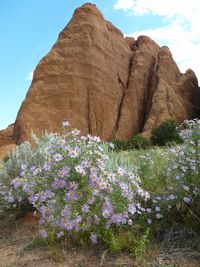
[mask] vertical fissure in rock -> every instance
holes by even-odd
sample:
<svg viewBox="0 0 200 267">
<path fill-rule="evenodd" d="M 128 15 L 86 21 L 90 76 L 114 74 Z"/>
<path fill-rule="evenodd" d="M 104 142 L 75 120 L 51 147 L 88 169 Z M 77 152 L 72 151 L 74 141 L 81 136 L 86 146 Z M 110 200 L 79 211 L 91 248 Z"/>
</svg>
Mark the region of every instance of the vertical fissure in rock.
<svg viewBox="0 0 200 267">
<path fill-rule="evenodd" d="M 168 87 L 166 85 L 166 96 L 167 110 L 171 118 L 172 117 L 173 118 L 174 117 L 172 111 L 171 113 L 170 102 L 170 96 Z"/>
<path fill-rule="evenodd" d="M 118 78 L 118 82 L 121 89 L 122 87 L 122 96 L 118 107 L 116 119 L 116 123 L 113 135 L 112 134 L 112 138 L 114 137 L 115 140 L 115 136 L 118 128 L 121 112 L 121 110 L 123 102 L 125 95 L 125 90 L 126 90 L 124 86 L 124 85 L 119 77 Z"/>
<path fill-rule="evenodd" d="M 123 90 L 124 88 L 120 103 L 118 110 L 117 118 L 116 120 L 116 124 L 115 135 L 119 127 L 119 123 L 121 115 L 121 112 L 125 96 L 128 89 L 130 77 L 131 76 L 131 72 L 133 63 L 133 55 L 130 60 L 128 68 L 129 68 L 129 72 L 126 86 L 122 83 L 120 78 L 118 78 L 118 82 L 123 85 Z"/>
<path fill-rule="evenodd" d="M 88 111 L 87 115 L 88 119 L 87 117 L 88 123 L 88 133 L 92 134 L 91 129 L 90 113 L 90 95 L 88 87 L 87 90 L 87 113 Z"/>
<path fill-rule="evenodd" d="M 158 83 L 158 79 L 157 75 L 158 71 L 158 63 L 157 59 L 154 58 L 153 67 L 152 65 L 151 71 L 149 74 L 148 82 L 145 98 L 144 109 L 143 116 L 141 119 L 142 121 L 140 131 L 141 132 L 143 131 L 145 124 L 148 119 L 151 108 L 153 103 L 152 104 L 154 94 L 156 90 Z"/>
<path fill-rule="evenodd" d="M 200 118 L 200 105 L 199 107 L 200 99 L 200 87 L 196 86 L 194 89 L 193 97 L 192 102 L 192 103 L 194 106 L 195 113 L 194 111 L 194 117 Z"/>
</svg>

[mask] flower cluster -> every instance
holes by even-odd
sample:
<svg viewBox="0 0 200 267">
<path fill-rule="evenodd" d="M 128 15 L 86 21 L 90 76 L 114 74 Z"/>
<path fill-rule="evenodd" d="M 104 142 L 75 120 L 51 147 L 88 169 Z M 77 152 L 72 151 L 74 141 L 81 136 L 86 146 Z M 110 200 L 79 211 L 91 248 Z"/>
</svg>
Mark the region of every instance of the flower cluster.
<svg viewBox="0 0 200 267">
<path fill-rule="evenodd" d="M 179 127 L 180 131 L 180 135 L 184 142 L 182 145 L 169 149 L 168 153 L 168 157 L 171 159 L 169 167 L 166 174 L 172 179 L 174 184 L 175 200 L 181 197 L 184 203 L 189 204 L 199 193 L 199 189 L 200 183 L 199 179 L 200 175 L 200 121 L 196 119 L 197 120 L 186 121 Z"/>
<path fill-rule="evenodd" d="M 184 143 L 167 149 L 163 152 L 162 158 L 165 158 L 163 168 L 161 168 L 162 162 L 159 162 L 149 151 L 145 156 L 141 156 L 143 160 L 141 172 L 145 178 L 144 167 L 147 166 L 146 179 L 149 179 L 150 176 L 156 174 L 156 170 L 155 165 L 157 165 L 159 170 L 157 183 L 162 186 L 162 181 L 164 181 L 163 187 L 160 189 L 161 193 L 154 197 L 153 201 L 156 206 L 152 209 L 160 213 L 155 215 L 157 218 L 165 215 L 169 215 L 170 210 L 175 209 L 178 207 L 188 207 L 193 214 L 197 213 L 198 204 L 200 193 L 200 179 L 199 181 L 200 173 L 200 120 L 193 120 L 191 121 L 185 121 L 179 128 L 179 133 L 184 142 Z M 152 181 L 156 181 L 155 177 Z"/>
<path fill-rule="evenodd" d="M 40 219 L 39 223 L 41 230 L 41 235 L 46 238 L 48 230 L 53 228 L 59 238 L 67 232 L 72 231 L 78 232 L 81 231 L 89 232 L 92 243 L 97 243 L 98 237 L 112 226 L 128 226 L 132 225 L 136 217 L 149 213 L 148 203 L 150 196 L 148 192 L 142 189 L 140 178 L 135 174 L 131 173 L 120 167 L 113 171 L 109 170 L 107 163 L 109 158 L 107 152 L 107 146 L 97 137 L 88 135 L 79 138 L 79 131 L 75 129 L 71 131 L 65 131 L 63 135 L 56 134 L 52 134 L 48 144 L 45 163 L 41 167 L 35 166 L 23 165 L 21 169 L 21 175 L 12 181 L 12 187 L 13 189 L 26 195 L 29 201 L 39 214 Z M 63 123 L 65 130 L 69 125 L 68 121 Z"/>
<path fill-rule="evenodd" d="M 165 149 L 154 149 L 141 153 L 136 163 L 127 166 L 120 167 L 119 158 L 113 156 L 113 152 L 109 148 L 112 144 L 102 142 L 99 137 L 89 135 L 81 137 L 78 129 L 68 130 L 69 122 L 63 122 L 64 134 L 49 134 L 40 151 L 40 160 L 33 160 L 34 156 L 30 156 L 30 160 L 24 161 L 17 165 L 17 171 L 14 179 L 8 178 L 6 169 L 2 169 L 0 174 L 0 209 L 8 207 L 14 207 L 28 201 L 35 209 L 38 214 L 41 237 L 47 238 L 49 231 L 53 231 L 59 239 L 68 232 L 85 233 L 95 245 L 100 238 L 105 238 L 105 234 L 114 229 L 128 228 L 135 223 L 145 221 L 149 225 L 171 215 L 170 211 L 178 206 L 186 206 L 191 208 L 192 204 L 199 202 L 200 174 L 200 121 L 186 121 L 181 125 L 180 136 L 184 140 L 183 144 Z M 199 206 L 195 204 L 195 209 Z"/>
</svg>

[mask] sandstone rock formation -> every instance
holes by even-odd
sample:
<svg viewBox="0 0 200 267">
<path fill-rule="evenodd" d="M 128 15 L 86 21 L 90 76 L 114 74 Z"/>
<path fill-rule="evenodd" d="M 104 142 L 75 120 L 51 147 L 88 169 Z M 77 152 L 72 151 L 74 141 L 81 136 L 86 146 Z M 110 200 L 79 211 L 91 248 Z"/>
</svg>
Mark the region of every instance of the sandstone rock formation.
<svg viewBox="0 0 200 267">
<path fill-rule="evenodd" d="M 11 150 L 15 148 L 16 145 L 13 139 L 14 124 L 10 124 L 6 129 L 0 131 L 0 159 L 5 157 Z"/>
<path fill-rule="evenodd" d="M 13 143 L 13 138 L 14 124 L 9 125 L 6 129 L 0 131 L 0 145 L 10 145 L 8 144 Z"/>
<path fill-rule="evenodd" d="M 180 72 L 167 47 L 161 47 L 148 37 L 142 35 L 136 40 L 130 37 L 125 38 L 119 29 L 105 19 L 95 5 L 87 3 L 75 10 L 72 19 L 60 34 L 57 41 L 51 50 L 39 63 L 34 73 L 32 84 L 18 113 L 14 128 L 14 139 L 17 144 L 30 139 L 31 129 L 39 136 L 45 129 L 56 132 L 60 129 L 62 121 L 69 120 L 73 126 L 81 129 L 82 134 L 91 133 L 107 140 L 115 138 L 126 139 L 140 132 L 149 132 L 151 128 L 156 126 L 166 119 L 172 117 L 180 121 L 198 116 L 200 104 L 195 101 L 199 95 L 198 81 L 193 71 L 189 70 L 184 74 Z"/>
</svg>

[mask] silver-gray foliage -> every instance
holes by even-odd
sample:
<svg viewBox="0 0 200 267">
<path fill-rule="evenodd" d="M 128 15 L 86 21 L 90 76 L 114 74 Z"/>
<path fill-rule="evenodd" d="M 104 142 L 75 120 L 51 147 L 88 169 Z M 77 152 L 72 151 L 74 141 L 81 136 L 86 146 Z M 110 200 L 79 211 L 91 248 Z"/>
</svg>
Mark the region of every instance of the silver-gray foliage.
<svg viewBox="0 0 200 267">
<path fill-rule="evenodd" d="M 9 154 L 7 162 L 2 162 L 0 169 L 0 184 L 8 184 L 11 180 L 20 175 L 21 170 L 21 166 L 25 165 L 28 166 L 34 166 L 38 167 L 44 164 L 46 156 L 47 149 L 50 136 L 46 133 L 43 138 L 40 141 L 34 134 L 33 136 L 32 134 L 35 145 L 33 147 L 29 142 L 25 142 L 16 147 L 14 151 Z"/>
</svg>

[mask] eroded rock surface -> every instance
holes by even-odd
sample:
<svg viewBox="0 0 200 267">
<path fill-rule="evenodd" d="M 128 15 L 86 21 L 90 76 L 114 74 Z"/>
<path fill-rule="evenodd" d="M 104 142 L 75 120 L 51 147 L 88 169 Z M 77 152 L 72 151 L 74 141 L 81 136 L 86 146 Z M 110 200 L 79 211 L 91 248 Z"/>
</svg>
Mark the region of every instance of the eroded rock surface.
<svg viewBox="0 0 200 267">
<path fill-rule="evenodd" d="M 2 159 L 7 156 L 9 152 L 10 152 L 14 149 L 16 145 L 14 140 L 13 139 L 14 124 L 10 124 L 6 129 L 0 131 L 0 159 Z"/>
<path fill-rule="evenodd" d="M 47 55 L 41 60 L 35 70 L 32 83 L 25 99 L 18 113 L 14 128 L 14 134 L 15 142 L 19 144 L 25 140 L 30 140 L 31 129 L 39 136 L 45 130 L 56 132 L 60 130 L 62 121 L 69 120 L 73 127 L 79 128 L 83 134 L 91 133 L 107 140 L 115 138 L 126 139 L 139 132 L 148 132 L 164 120 L 172 117 L 180 121 L 198 116 L 199 110 L 199 91 L 197 79 L 193 71 L 189 70 L 184 74 L 180 72 L 172 57 L 169 48 L 160 46 L 147 36 L 141 36 L 136 39 L 129 37 L 124 38 L 123 33 L 110 22 L 106 21 L 95 5 L 87 3 L 75 10 L 72 19 L 59 35 L 58 40 Z"/>
</svg>

